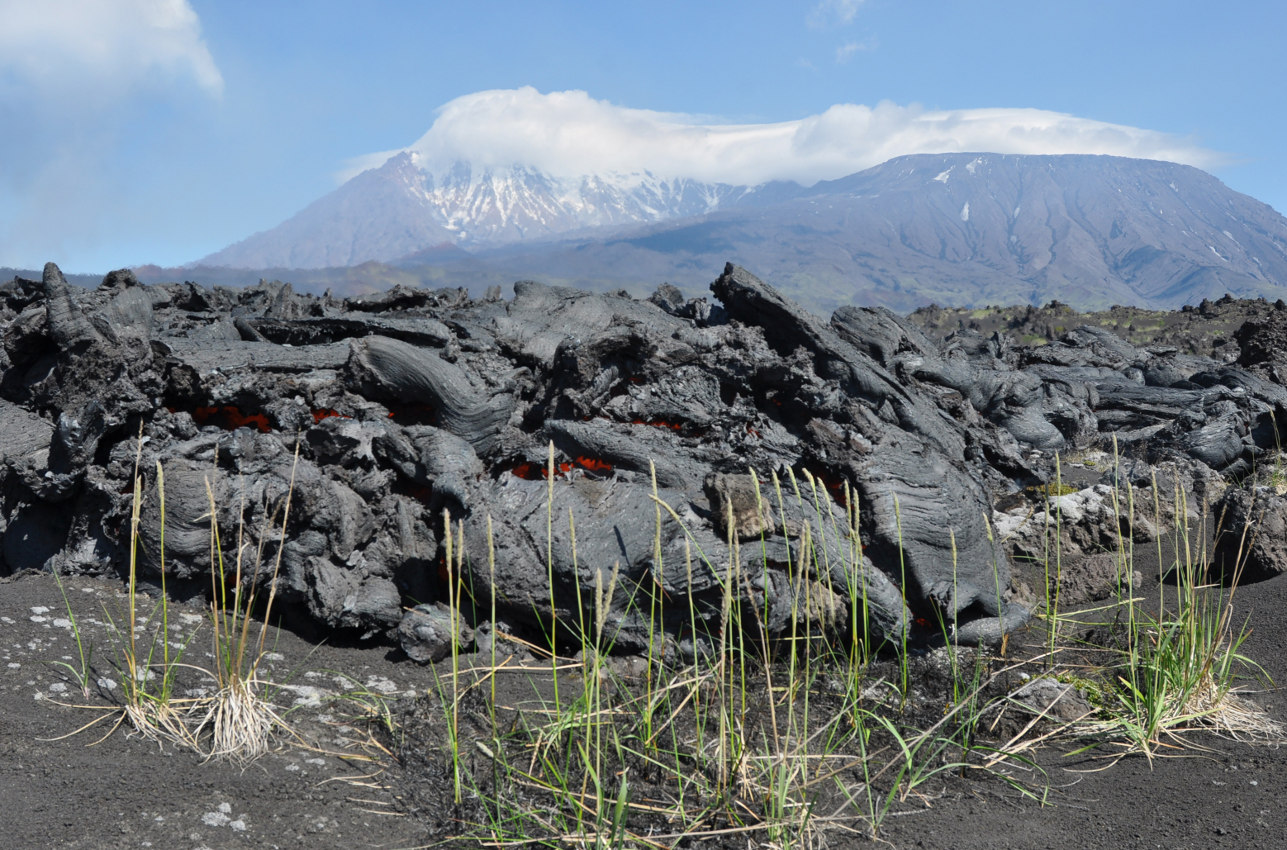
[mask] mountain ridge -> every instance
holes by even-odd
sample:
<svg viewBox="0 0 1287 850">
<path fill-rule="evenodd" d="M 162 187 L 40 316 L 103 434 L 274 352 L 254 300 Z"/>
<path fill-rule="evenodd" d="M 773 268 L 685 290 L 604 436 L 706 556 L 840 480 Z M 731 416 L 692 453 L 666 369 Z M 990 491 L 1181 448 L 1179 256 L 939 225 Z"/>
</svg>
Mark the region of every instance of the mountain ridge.
<svg viewBox="0 0 1287 850">
<path fill-rule="evenodd" d="M 433 267 L 432 279 L 494 285 L 498 277 L 539 277 L 591 288 L 648 290 L 665 281 L 687 289 L 700 288 L 730 258 L 776 282 L 785 293 L 823 314 L 843 304 L 883 305 L 903 312 L 931 303 L 967 306 L 1062 301 L 1088 310 L 1120 304 L 1171 308 L 1223 295 L 1282 297 L 1287 294 L 1287 220 L 1266 205 L 1231 190 L 1205 172 L 1175 163 L 1089 155 L 922 154 L 898 157 L 868 170 L 808 187 L 786 182 L 749 187 L 660 179 L 646 173 L 558 178 L 527 168 L 488 170 L 461 165 L 445 177 L 421 170 L 405 152 L 360 175 L 279 226 L 203 259 L 203 266 L 321 270 L 374 262 L 409 269 Z"/>
<path fill-rule="evenodd" d="M 649 172 L 559 177 L 523 165 L 478 169 L 463 161 L 435 174 L 418 166 L 419 156 L 402 151 L 378 167 L 363 172 L 275 228 L 263 231 L 201 259 L 197 264 L 243 268 L 285 267 L 312 268 L 397 260 L 436 244 L 449 243 L 465 248 L 487 248 L 564 238 L 599 229 L 688 217 L 710 212 L 739 197 L 754 192 L 754 188 L 680 178 L 659 178 Z M 350 225 L 360 215 L 364 223 L 361 229 Z"/>
<path fill-rule="evenodd" d="M 721 211 L 695 220 L 656 225 L 627 236 L 536 251 L 522 256 L 523 268 L 570 280 L 591 280 L 605 269 L 627 267 L 683 285 L 696 283 L 687 270 L 706 271 L 728 257 L 774 281 L 784 292 L 824 314 L 844 303 L 885 306 L 903 312 L 931 303 L 965 306 L 1061 301 L 1093 310 L 1119 304 L 1173 308 L 1224 295 L 1279 298 L 1287 294 L 1287 221 L 1270 207 L 1231 190 L 1203 171 L 1171 163 L 1085 155 L 1029 156 L 967 153 L 901 157 L 839 181 L 814 185 L 799 196 L 769 206 Z M 957 171 L 971 179 L 953 179 Z"/>
</svg>

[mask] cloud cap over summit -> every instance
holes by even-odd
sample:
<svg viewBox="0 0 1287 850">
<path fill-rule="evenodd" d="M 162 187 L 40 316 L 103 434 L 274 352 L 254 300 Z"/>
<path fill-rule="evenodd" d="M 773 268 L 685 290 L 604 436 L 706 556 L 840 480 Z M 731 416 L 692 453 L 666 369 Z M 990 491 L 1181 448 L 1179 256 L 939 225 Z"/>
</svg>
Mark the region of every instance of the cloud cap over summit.
<svg viewBox="0 0 1287 850">
<path fill-rule="evenodd" d="M 410 147 L 358 157 L 339 175 L 345 180 L 405 150 L 414 154 L 421 169 L 441 175 L 458 162 L 469 162 L 477 169 L 527 166 L 557 177 L 648 172 L 665 179 L 682 178 L 735 185 L 753 185 L 786 179 L 806 185 L 855 173 L 903 154 L 979 151 L 1020 154 L 1101 154 L 1171 161 L 1208 169 L 1223 160 L 1220 154 L 1170 134 L 1039 109 L 1015 108 L 936 110 L 884 101 L 873 106 L 847 103 L 833 105 L 820 114 L 778 123 L 724 123 L 711 117 L 622 107 L 578 90 L 542 93 L 531 87 L 479 91 L 458 97 L 438 109 L 433 126 Z"/>
</svg>

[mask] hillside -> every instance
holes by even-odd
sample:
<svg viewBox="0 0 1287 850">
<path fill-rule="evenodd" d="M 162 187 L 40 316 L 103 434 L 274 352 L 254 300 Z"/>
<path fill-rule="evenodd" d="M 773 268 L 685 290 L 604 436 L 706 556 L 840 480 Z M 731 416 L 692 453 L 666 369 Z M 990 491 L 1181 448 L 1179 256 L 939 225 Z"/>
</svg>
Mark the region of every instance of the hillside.
<svg viewBox="0 0 1287 850">
<path fill-rule="evenodd" d="M 1190 167 L 1161 162 L 1090 156 L 953 155 L 901 157 L 846 179 L 815 185 L 802 196 L 759 208 L 715 213 L 698 219 L 656 226 L 628 236 L 578 243 L 504 259 L 507 268 L 600 287 L 608 276 L 625 285 L 630 277 L 667 279 L 684 289 L 699 289 L 709 269 L 730 258 L 773 276 L 785 293 L 824 314 L 843 304 L 880 305 L 902 312 L 932 303 L 966 307 L 1063 302 L 1086 310 L 1119 304 L 1171 309 L 1224 295 L 1277 298 L 1287 295 L 1287 221 L 1270 207 L 1229 189 L 1210 175 Z"/>
<path fill-rule="evenodd" d="M 964 307 L 1062 302 L 1081 309 L 1103 309 L 1116 304 L 1172 309 L 1229 294 L 1242 298 L 1287 296 L 1287 220 L 1267 205 L 1229 189 L 1205 171 L 1172 163 L 1114 157 L 959 154 L 905 156 L 853 175 L 805 188 L 787 182 L 744 188 L 655 179 L 648 175 L 591 175 L 572 183 L 525 169 L 474 171 L 464 166 L 445 176 L 422 171 L 409 153 L 364 173 L 279 226 L 208 257 L 198 266 L 217 278 L 221 267 L 243 270 L 241 278 L 280 277 L 302 288 L 354 293 L 417 280 L 431 286 L 463 286 L 474 292 L 528 278 L 600 291 L 622 288 L 640 295 L 667 281 L 692 294 L 704 292 L 714 270 L 730 259 L 776 279 L 783 292 L 821 315 L 845 304 L 886 306 L 902 313 L 931 303 Z"/>
</svg>

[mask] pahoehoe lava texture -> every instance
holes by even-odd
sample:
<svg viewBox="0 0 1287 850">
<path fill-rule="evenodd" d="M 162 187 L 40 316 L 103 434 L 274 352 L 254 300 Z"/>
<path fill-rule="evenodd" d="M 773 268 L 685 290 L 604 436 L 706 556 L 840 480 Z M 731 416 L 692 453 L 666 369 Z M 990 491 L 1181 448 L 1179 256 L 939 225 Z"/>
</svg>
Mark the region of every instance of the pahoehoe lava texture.
<svg viewBox="0 0 1287 850">
<path fill-rule="evenodd" d="M 1051 477 L 1053 454 L 1117 440 L 1120 453 L 1148 463 L 1172 459 L 1227 475 L 1248 473 L 1259 452 L 1275 447 L 1273 423 L 1287 416 L 1287 396 L 1273 363 L 1229 363 L 1132 345 L 1104 331 L 1081 327 L 1038 349 L 962 330 L 941 344 L 889 311 L 843 307 L 827 323 L 797 307 L 748 272 L 730 264 L 713 284 L 714 305 L 664 286 L 647 301 L 518 282 L 513 300 L 472 300 L 462 291 L 396 290 L 365 300 L 304 296 L 275 281 L 241 291 L 186 283 L 141 286 L 129 272 L 114 272 L 94 291 L 76 289 L 49 263 L 40 282 L 16 279 L 0 288 L 0 531 L 4 532 L 0 575 L 31 568 L 81 572 L 119 571 L 128 559 L 132 479 L 144 479 L 141 566 L 154 579 L 162 563 L 157 463 L 166 481 L 165 566 L 176 588 L 196 593 L 209 587 L 209 493 L 225 532 L 244 527 L 245 545 L 264 562 L 246 581 L 268 582 L 281 546 L 277 603 L 297 625 L 404 644 L 417 659 L 441 656 L 423 641 L 454 639 L 440 622 L 446 587 L 444 511 L 463 528 L 465 585 L 475 626 L 492 604 L 511 629 L 594 623 L 596 589 L 613 585 L 605 630 L 620 651 L 640 650 L 659 638 L 681 654 L 698 653 L 720 625 L 722 589 L 730 580 L 772 634 L 790 627 L 793 609 L 816 619 L 818 628 L 845 628 L 852 592 L 865 593 L 875 636 L 931 640 L 947 622 L 961 641 L 993 640 L 1029 614 L 1012 598 L 1008 557 L 989 524 L 994 499 Z M 863 550 L 855 575 L 845 575 L 838 541 L 799 578 L 801 528 L 846 521 L 840 484 L 848 481 L 859 500 Z M 766 492 L 774 472 L 789 492 L 766 509 L 755 507 L 752 468 Z M 789 486 L 808 472 L 824 495 L 797 500 Z M 547 541 L 550 445 L 554 447 L 553 541 Z M 729 577 L 729 536 L 740 538 L 741 569 Z M 1271 316 L 1249 336 L 1281 334 L 1283 322 Z M 284 531 L 276 513 L 289 492 L 293 501 Z M 1250 358 L 1275 350 L 1240 339 Z M 653 478 L 664 510 L 659 540 Z"/>
</svg>

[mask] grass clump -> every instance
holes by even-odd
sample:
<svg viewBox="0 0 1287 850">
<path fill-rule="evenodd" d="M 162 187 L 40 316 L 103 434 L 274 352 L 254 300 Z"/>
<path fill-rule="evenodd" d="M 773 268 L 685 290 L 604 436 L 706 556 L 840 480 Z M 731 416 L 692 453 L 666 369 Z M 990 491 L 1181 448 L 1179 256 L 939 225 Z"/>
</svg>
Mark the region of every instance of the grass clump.
<svg viewBox="0 0 1287 850">
<path fill-rule="evenodd" d="M 251 761 L 268 750 L 274 728 L 288 728 L 266 695 L 264 684 L 259 677 L 260 664 L 265 655 L 265 640 L 278 585 L 298 457 L 297 448 L 287 495 L 266 520 L 248 564 L 247 559 L 251 546 L 244 538 L 244 521 L 238 523 L 235 552 L 230 569 L 218 523 L 218 507 L 210 480 L 205 480 L 210 512 L 210 545 L 212 593 L 211 616 L 215 660 L 213 674 L 218 689 L 205 707 L 206 713 L 197 729 L 209 726 L 212 733 L 209 756 Z M 276 553 L 266 582 L 269 590 L 257 636 L 252 631 L 252 613 L 256 608 L 270 529 L 279 529 Z M 238 515 L 245 517 L 244 497 Z M 161 470 L 158 463 L 158 487 L 162 486 Z"/>
<path fill-rule="evenodd" d="M 185 661 L 195 631 L 180 643 L 172 642 L 165 548 L 166 495 L 164 469 L 158 460 L 155 473 L 159 512 L 159 597 L 145 613 L 150 600 L 139 585 L 139 556 L 143 544 L 140 532 L 143 497 L 143 477 L 139 471 L 142 449 L 141 439 L 134 472 L 125 612 L 115 615 L 104 607 L 110 642 L 111 663 L 121 681 L 119 707 L 99 717 L 77 732 L 114 718 L 111 730 L 125 725 L 144 738 L 202 752 L 206 757 L 250 761 L 268 750 L 276 730 L 290 730 L 267 696 L 271 686 L 260 678 L 260 664 L 266 653 L 265 640 L 275 597 L 294 483 L 294 468 L 286 497 L 268 516 L 255 545 L 248 542 L 244 521 L 239 522 L 231 552 L 218 525 L 218 509 L 209 477 L 206 482 L 210 523 L 212 666 L 202 667 Z M 80 655 L 80 666 L 63 663 L 88 697 L 94 667 L 79 624 L 64 591 L 71 627 Z M 214 692 L 206 695 L 178 696 L 180 678 L 211 683 L 213 687 L 189 688 L 186 693 Z M 269 571 L 264 566 L 273 530 L 277 532 L 277 552 Z M 270 587 L 266 602 L 259 608 L 259 587 Z M 257 629 L 253 627 L 255 611 L 263 619 Z M 238 516 L 245 517 L 246 507 L 243 499 Z"/>
<path fill-rule="evenodd" d="M 1143 608 L 1133 593 L 1127 593 L 1125 642 L 1113 692 L 1116 701 L 1097 731 L 1122 738 L 1128 751 L 1138 751 L 1152 758 L 1160 748 L 1185 745 L 1185 734 L 1202 729 L 1253 740 L 1278 740 L 1284 732 L 1279 725 L 1237 695 L 1238 684 L 1243 678 L 1264 677 L 1263 669 L 1241 651 L 1251 632 L 1249 622 L 1236 620 L 1233 606 L 1248 542 L 1245 528 L 1236 565 L 1228 584 L 1208 583 L 1211 547 L 1199 531 L 1196 542 L 1188 527 L 1187 494 L 1177 486 L 1174 498 L 1176 521 L 1173 540 L 1175 555 L 1167 570 L 1159 557 L 1159 584 L 1172 583 L 1173 593 L 1160 593 L 1156 611 Z M 1123 564 L 1133 562 L 1124 538 L 1118 545 Z M 1134 512 L 1133 500 L 1128 497 L 1127 511 Z"/>
<path fill-rule="evenodd" d="M 142 615 L 139 605 L 147 599 L 139 590 L 138 563 L 143 480 L 139 471 L 142 443 L 140 439 L 133 481 L 128 570 L 127 608 L 120 624 L 105 607 L 104 612 L 111 637 L 114 666 L 121 680 L 122 698 L 114 729 L 124 723 L 146 739 L 198 749 L 197 734 L 199 723 L 194 725 L 193 718 L 199 709 L 197 700 L 176 696 L 176 684 L 188 643 L 183 643 L 177 649 L 171 646 L 169 622 L 169 598 L 165 591 L 164 532 L 161 537 L 161 595 L 147 615 Z M 162 530 L 164 526 L 164 488 L 159 462 L 157 468 Z M 71 619 L 78 647 L 83 643 L 76 621 Z"/>
<path fill-rule="evenodd" d="M 1158 530 L 1152 556 L 1157 561 L 1157 606 L 1146 606 L 1134 588 L 1136 507 L 1133 487 L 1116 482 L 1111 491 L 1113 515 L 1117 518 L 1114 558 L 1117 574 L 1115 600 L 1084 612 L 1063 612 L 1059 608 L 1063 569 L 1058 545 L 1047 544 L 1047 564 L 1053 556 L 1055 571 L 1047 570 L 1046 621 L 1049 631 L 1048 658 L 1054 659 L 1064 648 L 1081 659 L 1078 665 L 1052 672 L 1057 679 L 1077 683 L 1082 692 L 1091 695 L 1096 715 L 1077 725 L 1077 732 L 1091 741 L 1076 752 L 1111 746 L 1118 757 L 1137 753 L 1151 759 L 1161 751 L 1193 746 L 1193 732 L 1212 732 L 1251 741 L 1276 742 L 1283 739 L 1283 727 L 1239 695 L 1241 681 L 1266 677 L 1263 669 L 1242 651 L 1251 631 L 1249 622 L 1235 618 L 1234 605 L 1249 544 L 1244 529 L 1236 567 L 1225 584 L 1211 582 L 1213 542 L 1205 537 L 1209 519 L 1203 514 L 1196 528 L 1190 528 L 1188 493 L 1176 482 L 1171 498 L 1172 528 L 1166 533 L 1157 475 L 1152 479 L 1152 526 Z M 1061 635 L 1089 629 L 1103 636 L 1096 642 L 1060 645 Z M 1047 533 L 1053 525 L 1057 542 L 1063 522 L 1057 504 L 1053 521 L 1047 513 Z M 1120 468 L 1114 443 L 1114 469 Z"/>
</svg>

